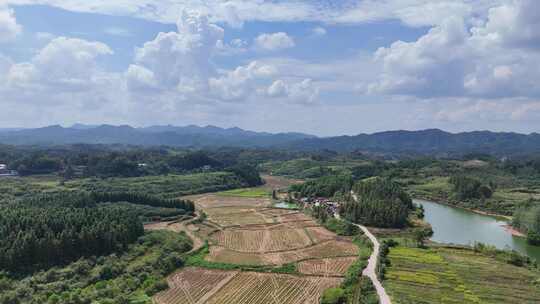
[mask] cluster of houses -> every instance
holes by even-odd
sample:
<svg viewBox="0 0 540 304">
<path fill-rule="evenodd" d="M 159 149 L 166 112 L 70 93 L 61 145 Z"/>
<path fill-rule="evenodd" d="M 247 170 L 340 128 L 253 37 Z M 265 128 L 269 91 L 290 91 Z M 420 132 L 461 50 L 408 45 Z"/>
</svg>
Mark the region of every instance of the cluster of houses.
<svg viewBox="0 0 540 304">
<path fill-rule="evenodd" d="M 333 201 L 327 198 L 322 197 L 312 198 L 307 197 L 303 197 L 298 200 L 298 204 L 299 203 L 305 208 L 310 208 L 314 206 L 319 207 L 324 207 L 328 213 L 328 214 L 339 215 L 339 213 L 340 203 L 338 202 Z"/>
<path fill-rule="evenodd" d="M 14 170 L 9 170 L 7 165 L 5 164 L 0 164 L 0 177 L 5 177 L 18 176 L 18 172 Z"/>
</svg>

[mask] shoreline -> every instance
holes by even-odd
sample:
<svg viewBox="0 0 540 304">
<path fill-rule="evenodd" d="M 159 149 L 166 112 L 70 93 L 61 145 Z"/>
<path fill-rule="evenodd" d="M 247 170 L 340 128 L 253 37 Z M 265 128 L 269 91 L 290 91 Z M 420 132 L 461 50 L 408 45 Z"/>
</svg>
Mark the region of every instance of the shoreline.
<svg viewBox="0 0 540 304">
<path fill-rule="evenodd" d="M 489 216 L 497 218 L 502 219 L 509 222 L 512 220 L 512 216 L 494 213 L 477 209 L 474 209 L 461 206 L 452 204 L 450 203 L 445 199 L 431 197 L 422 197 L 418 196 L 413 198 L 413 199 L 422 200 L 428 201 L 452 207 L 469 211 L 477 214 Z"/>
<path fill-rule="evenodd" d="M 416 197 L 413 199 L 427 201 L 451 207 L 469 211 L 478 214 L 493 217 L 506 222 L 505 224 L 499 225 L 505 229 L 505 231 L 513 236 L 518 237 L 525 238 L 526 236 L 525 234 L 514 227 L 511 224 L 512 217 L 510 216 L 502 215 L 488 212 L 476 209 L 473 209 L 455 205 L 451 204 L 443 199 L 437 199 L 422 197 Z"/>
<path fill-rule="evenodd" d="M 506 231 L 512 235 L 517 237 L 521 237 L 525 238 L 526 236 L 525 234 L 514 227 L 508 224 L 504 225 L 501 226 L 506 230 L 504 231 Z"/>
</svg>

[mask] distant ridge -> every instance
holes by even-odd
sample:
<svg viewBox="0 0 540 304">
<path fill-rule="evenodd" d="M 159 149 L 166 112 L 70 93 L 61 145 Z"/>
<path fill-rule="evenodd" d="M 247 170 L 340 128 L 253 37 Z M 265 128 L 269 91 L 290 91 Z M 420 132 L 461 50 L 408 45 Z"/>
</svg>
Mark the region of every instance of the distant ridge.
<svg viewBox="0 0 540 304">
<path fill-rule="evenodd" d="M 222 128 L 214 126 L 201 127 L 193 125 L 183 127 L 171 126 L 153 126 L 141 128 L 135 128 L 128 125 L 115 126 L 111 125 L 93 125 L 75 124 L 70 127 L 63 127 L 59 125 L 54 125 L 41 128 L 16 130 L 8 129 L 0 131 L 0 143 L 19 145 L 54 145 L 83 143 L 90 144 L 122 144 L 152 146 L 163 145 L 185 147 L 207 147 L 226 146 L 249 147 L 266 147 L 285 144 L 301 139 L 314 138 L 314 136 L 301 133 L 280 133 L 274 134 L 270 133 L 249 131 L 238 128 Z"/>
<path fill-rule="evenodd" d="M 325 149 L 346 152 L 361 150 L 366 151 L 385 153 L 411 153 L 432 155 L 448 153 L 452 154 L 459 153 L 487 153 L 497 155 L 504 155 L 524 153 L 535 153 L 540 152 L 540 134 L 532 133 L 528 135 L 510 132 L 477 131 L 457 133 L 451 133 L 436 129 L 429 129 L 417 131 L 406 131 L 402 130 L 381 132 L 370 134 L 361 134 L 353 136 L 344 136 L 321 138 L 312 138 L 299 140 L 288 145 L 289 149 L 310 151 Z"/>
<path fill-rule="evenodd" d="M 90 125 L 76 124 L 67 128 L 57 125 L 32 129 L 0 129 L 0 143 L 18 145 L 54 145 L 83 143 L 90 144 L 121 144 L 146 146 L 207 147 L 219 147 L 223 146 L 251 148 L 261 147 L 285 149 L 299 151 L 333 150 L 340 152 L 360 151 L 387 154 L 415 154 L 432 155 L 461 154 L 474 152 L 501 155 L 540 153 L 540 134 L 532 133 L 528 135 L 510 132 L 475 131 L 471 132 L 451 133 L 437 129 L 410 131 L 399 130 L 349 136 L 327 137 L 323 138 L 301 133 L 271 133 L 250 131 L 235 127 L 231 128 L 222 128 L 210 125 L 202 127 L 193 125 L 183 126 L 161 125 L 139 128 L 135 128 L 128 125 L 115 126 L 111 125 Z"/>
</svg>

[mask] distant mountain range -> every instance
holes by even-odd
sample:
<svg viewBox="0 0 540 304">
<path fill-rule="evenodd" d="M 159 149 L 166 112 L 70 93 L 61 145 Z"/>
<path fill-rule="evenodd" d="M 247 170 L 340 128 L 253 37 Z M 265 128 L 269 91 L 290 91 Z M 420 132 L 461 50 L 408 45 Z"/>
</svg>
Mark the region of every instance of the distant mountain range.
<svg viewBox="0 0 540 304">
<path fill-rule="evenodd" d="M 354 136 L 343 136 L 324 138 L 312 138 L 299 140 L 289 144 L 287 148 L 297 150 L 317 150 L 326 149 L 344 152 L 351 151 L 360 151 L 384 153 L 437 155 L 446 154 L 485 153 L 496 155 L 528 154 L 540 152 L 540 134 L 534 133 L 528 135 L 515 133 L 505 132 L 478 131 L 458 133 L 451 133 L 436 129 L 417 131 L 390 131 L 371 134 L 361 134 Z"/>
<path fill-rule="evenodd" d="M 248 131 L 238 128 L 221 128 L 213 126 L 200 127 L 192 125 L 183 127 L 171 126 L 154 126 L 142 128 L 136 128 L 125 125 L 120 126 L 104 125 L 90 125 L 76 124 L 66 128 L 56 125 L 41 128 L 17 130 L 13 129 L 0 129 L 0 143 L 18 145 L 56 145 L 81 143 L 92 144 L 121 144 L 151 146 L 161 145 L 183 147 L 210 147 L 225 146 L 248 147 L 265 147 L 283 145 L 297 140 L 313 138 L 315 136 L 299 133 L 280 133 L 276 134 Z"/>
<path fill-rule="evenodd" d="M 181 127 L 168 125 L 136 128 L 130 126 L 94 125 L 77 124 L 66 128 L 57 125 L 33 129 L 0 129 L 0 143 L 18 145 L 56 145 L 82 143 L 91 144 L 120 144 L 150 146 L 160 145 L 182 147 L 218 147 L 222 146 L 239 147 L 273 147 L 301 151 L 332 150 L 342 152 L 361 151 L 388 154 L 422 154 L 435 155 L 477 152 L 504 155 L 531 153 L 540 153 L 540 134 L 534 133 L 528 135 L 515 133 L 482 131 L 451 133 L 436 129 L 416 131 L 391 131 L 350 136 L 327 137 L 323 138 L 301 133 L 272 133 L 248 131 L 238 128 L 222 128 L 214 126 L 201 127 L 193 125 Z"/>
</svg>

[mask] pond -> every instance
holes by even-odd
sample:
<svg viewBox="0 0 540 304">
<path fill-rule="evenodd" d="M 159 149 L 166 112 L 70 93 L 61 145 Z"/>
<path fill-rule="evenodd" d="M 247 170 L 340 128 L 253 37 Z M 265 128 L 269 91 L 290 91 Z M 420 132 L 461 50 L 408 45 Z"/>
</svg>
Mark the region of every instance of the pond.
<svg viewBox="0 0 540 304">
<path fill-rule="evenodd" d="M 284 202 L 281 202 L 273 204 L 273 207 L 287 209 L 296 209 L 299 207 L 295 204 Z"/>
<path fill-rule="evenodd" d="M 495 246 L 500 249 L 513 249 L 532 258 L 540 262 L 540 247 L 529 245 L 523 237 L 514 236 L 503 227 L 507 222 L 496 217 L 480 214 L 467 210 L 433 202 L 424 200 L 414 200 L 415 203 L 423 206 L 425 211 L 425 220 L 431 224 L 434 232 L 432 240 L 441 243 L 449 243 L 463 245 L 473 245 L 476 241 Z"/>
</svg>

